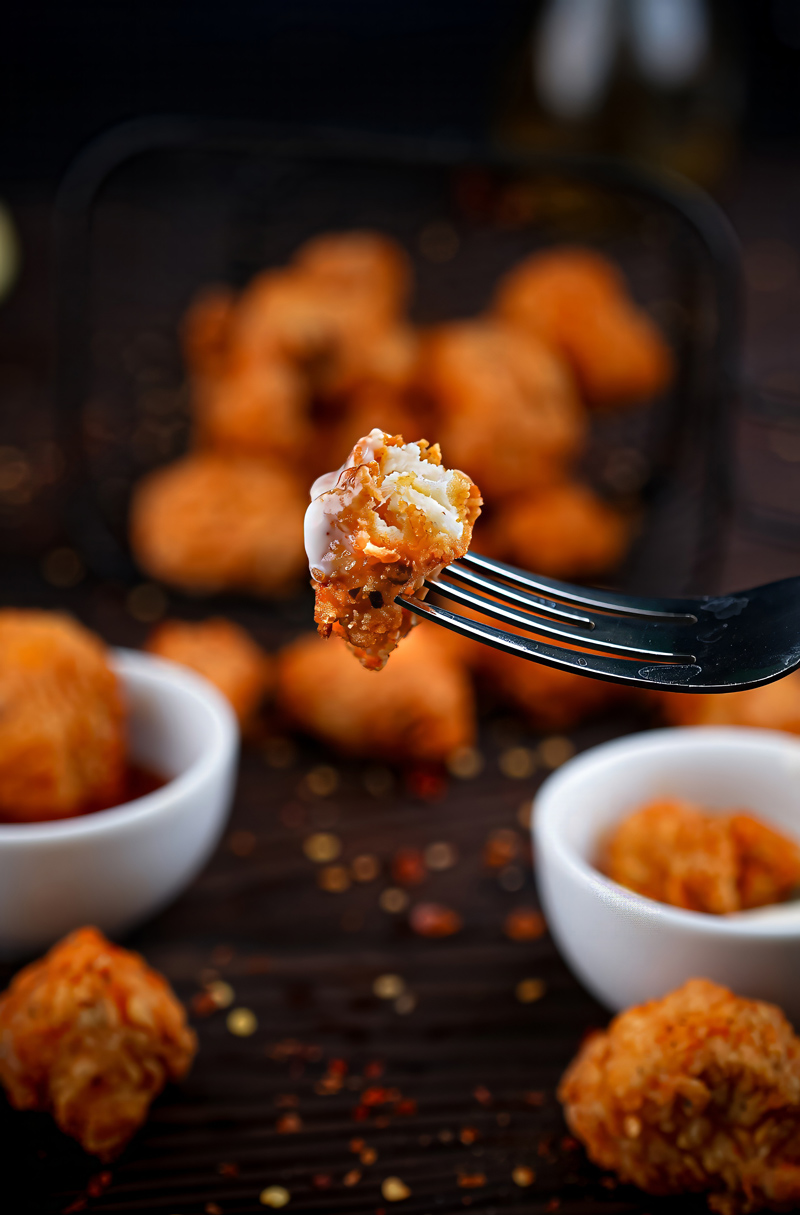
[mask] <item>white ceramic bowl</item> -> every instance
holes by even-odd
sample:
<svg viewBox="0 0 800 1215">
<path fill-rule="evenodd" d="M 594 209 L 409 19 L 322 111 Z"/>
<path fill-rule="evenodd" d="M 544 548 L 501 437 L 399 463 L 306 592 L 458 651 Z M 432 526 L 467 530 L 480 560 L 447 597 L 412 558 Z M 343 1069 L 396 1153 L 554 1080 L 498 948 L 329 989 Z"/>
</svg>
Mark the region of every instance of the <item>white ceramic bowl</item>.
<svg viewBox="0 0 800 1215">
<path fill-rule="evenodd" d="M 11 958 L 41 951 L 71 929 L 89 923 L 116 937 L 175 899 L 201 868 L 219 839 L 231 804 L 238 748 L 238 728 L 230 705 L 208 681 L 177 665 L 139 652 L 116 650 L 113 663 L 123 683 L 129 714 L 129 742 L 131 758 L 170 778 L 163 787 L 125 805 L 72 819 L 41 823 L 0 825 L 0 956 Z"/>
<path fill-rule="evenodd" d="M 614 822 L 653 799 L 669 795 L 692 800 L 711 810 L 743 809 L 751 811 L 800 841 L 800 739 L 780 732 L 742 728 L 697 728 L 652 731 L 601 745 L 572 759 L 544 783 L 534 803 L 533 826 L 538 886 L 547 920 L 562 954 L 585 986 L 614 1011 L 666 993 L 692 977 L 705 977 L 728 986 L 739 995 L 767 999 L 780 1005 L 794 1020 L 800 1019 L 800 903 L 794 902 L 723 917 L 685 911 L 639 896 L 603 876 L 594 866 L 599 842 Z"/>
</svg>

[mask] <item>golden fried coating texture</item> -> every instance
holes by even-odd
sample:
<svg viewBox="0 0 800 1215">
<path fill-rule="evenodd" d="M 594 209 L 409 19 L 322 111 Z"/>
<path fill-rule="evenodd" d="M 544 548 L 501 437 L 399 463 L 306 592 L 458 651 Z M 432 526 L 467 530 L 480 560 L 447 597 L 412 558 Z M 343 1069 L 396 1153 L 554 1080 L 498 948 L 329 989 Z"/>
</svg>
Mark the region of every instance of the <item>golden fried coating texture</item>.
<svg viewBox="0 0 800 1215">
<path fill-rule="evenodd" d="M 635 701 L 639 695 L 635 689 L 547 666 L 481 645 L 477 660 L 478 668 L 484 680 L 506 700 L 522 713 L 534 728 L 542 730 L 567 730 L 581 722 Z"/>
<path fill-rule="evenodd" d="M 307 414 L 308 390 L 304 377 L 287 361 L 273 355 L 254 362 L 231 367 L 218 374 L 200 378 L 194 385 L 193 405 L 197 439 L 201 445 L 223 452 L 253 456 L 302 457 L 311 437 L 311 429 Z"/>
<path fill-rule="evenodd" d="M 245 725 L 274 684 L 274 664 L 272 659 L 239 625 L 219 616 L 195 623 L 177 620 L 165 620 L 150 633 L 145 645 L 148 652 L 188 667 L 200 673 L 218 688 L 232 705 L 240 724 Z"/>
<path fill-rule="evenodd" d="M 494 321 L 468 321 L 443 326 L 428 336 L 421 358 L 421 385 L 441 412 L 440 439 L 454 463 L 471 471 L 489 497 L 497 498 L 560 481 L 584 445 L 587 421 L 570 373 L 558 355 L 534 337 Z"/>
<path fill-rule="evenodd" d="M 0 1079 L 14 1108 L 51 1111 L 61 1130 L 78 1140 L 85 1150 L 107 1161 L 117 1155 L 145 1119 L 151 1102 L 169 1080 L 179 1080 L 188 1071 L 196 1050 L 196 1037 L 186 1024 L 184 1011 L 165 979 L 148 967 L 140 956 L 110 944 L 96 928 L 86 927 L 70 934 L 41 959 L 23 969 L 0 999 Z"/>
<path fill-rule="evenodd" d="M 612 570 L 619 564 L 627 548 L 630 535 L 630 524 L 627 518 L 600 498 L 586 486 L 573 482 L 566 482 L 502 502 L 493 522 L 489 540 L 492 555 L 543 575 L 559 578 L 590 578 Z"/>
<path fill-rule="evenodd" d="M 564 247 L 532 256 L 512 270 L 500 284 L 495 302 L 498 314 L 545 341 L 566 358 L 574 370 L 588 403 L 600 407 L 617 406 L 644 400 L 665 389 L 672 375 L 672 356 L 654 322 L 632 301 L 621 273 L 605 258 L 590 249 Z"/>
<path fill-rule="evenodd" d="M 219 375 L 223 370 L 227 360 L 229 327 L 235 306 L 235 295 L 229 287 L 220 286 L 207 288 L 199 293 L 187 310 L 181 326 L 181 335 L 184 358 L 191 373 L 203 375 Z"/>
<path fill-rule="evenodd" d="M 365 667 L 380 671 L 390 653 L 412 625 L 410 613 L 395 602 L 397 595 L 415 596 L 427 577 L 435 577 L 442 569 L 467 551 L 481 503 L 479 490 L 465 473 L 443 468 L 438 444 L 430 447 L 425 440 L 405 445 L 401 435 L 390 436 L 375 428 L 356 443 L 343 469 L 319 478 L 311 490 L 312 501 L 305 515 L 306 550 L 316 595 L 315 618 L 323 638 L 335 631 L 344 636 Z"/>
<path fill-rule="evenodd" d="M 779 680 L 757 688 L 729 694 L 688 696 L 675 693 L 661 693 L 659 699 L 663 713 L 669 724 L 685 726 L 702 725 L 735 725 L 782 730 L 800 735 L 800 672 L 794 672 Z"/>
<path fill-rule="evenodd" d="M 800 1200 L 800 1045 L 783 1013 L 771 1004 L 736 997 L 727 989 L 703 979 L 695 979 L 666 996 L 617 1015 L 607 1030 L 590 1035 L 563 1078 L 558 1092 L 569 1125 L 595 1163 L 652 1194 L 708 1193 L 709 1207 L 723 1215 L 736 1215 L 761 1209 L 794 1210 Z"/>
<path fill-rule="evenodd" d="M 118 680 L 109 665 L 108 652 L 100 639 L 66 616 L 43 611 L 0 610 L 0 818 L 15 821 L 36 821 L 69 817 L 103 804 L 113 804 L 122 794 L 125 769 L 124 713 Z"/>
<path fill-rule="evenodd" d="M 656 801 L 630 814 L 616 827 L 605 845 L 600 866 L 612 879 L 646 897 L 689 910 L 718 914 L 724 914 L 783 901 L 800 883 L 800 846 L 748 813 L 712 814 L 685 802 L 667 799 Z"/>
<path fill-rule="evenodd" d="M 137 487 L 131 509 L 131 539 L 136 558 L 150 575 L 190 590 L 240 589 L 263 593 L 279 591 L 298 576 L 303 567 L 302 522 L 305 507 L 304 496 L 295 476 L 282 468 L 249 458 L 202 452 L 189 455 L 149 475 Z"/>
<path fill-rule="evenodd" d="M 395 242 L 379 233 L 363 230 L 343 233 L 321 235 L 306 242 L 295 254 L 294 262 L 302 271 L 344 293 L 358 293 L 372 298 L 382 317 L 387 319 L 400 313 L 407 301 L 411 282 L 410 268 L 407 256 Z"/>
<path fill-rule="evenodd" d="M 288 721 L 345 753 L 392 761 L 442 761 L 457 748 L 473 744 L 475 736 L 475 705 L 471 682 L 464 668 L 439 646 L 436 626 L 421 623 L 399 649 L 378 680 L 353 661 L 345 644 L 336 636 L 327 641 L 314 634 L 303 636 L 280 652 L 278 663 L 278 704 Z"/>
</svg>

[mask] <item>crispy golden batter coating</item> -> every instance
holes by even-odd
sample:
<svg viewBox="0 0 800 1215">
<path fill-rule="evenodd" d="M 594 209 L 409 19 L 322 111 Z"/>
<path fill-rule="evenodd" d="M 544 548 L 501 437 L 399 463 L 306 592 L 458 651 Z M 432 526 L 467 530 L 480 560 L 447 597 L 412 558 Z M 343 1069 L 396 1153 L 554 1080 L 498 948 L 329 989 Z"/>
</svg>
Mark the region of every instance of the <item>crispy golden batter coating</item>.
<svg viewBox="0 0 800 1215">
<path fill-rule="evenodd" d="M 757 688 L 735 693 L 688 696 L 675 693 L 661 693 L 659 698 L 663 713 L 669 724 L 685 726 L 696 725 L 736 725 L 774 729 L 800 734 L 800 672 L 794 672 L 780 680 Z"/>
<path fill-rule="evenodd" d="M 118 1154 L 146 1117 L 151 1102 L 169 1080 L 178 1080 L 188 1071 L 196 1050 L 196 1035 L 187 1027 L 184 1011 L 166 981 L 138 955 L 112 945 L 95 929 L 87 926 L 66 937 L 43 958 L 23 969 L 0 999 L 0 1079 L 14 1108 L 50 1111 L 61 1129 L 79 1141 L 85 1150 L 107 1161 Z"/>
<path fill-rule="evenodd" d="M 240 724 L 245 725 L 274 684 L 274 661 L 249 635 L 243 628 L 224 618 L 211 618 L 197 623 L 177 620 L 165 620 L 150 633 L 145 645 L 148 652 L 188 667 L 200 673 L 218 688 L 232 705 Z"/>
<path fill-rule="evenodd" d="M 666 388 L 673 370 L 671 353 L 654 323 L 630 298 L 623 276 L 606 258 L 588 249 L 565 247 L 532 256 L 510 272 L 500 284 L 495 302 L 498 314 L 548 343 L 570 362 L 588 402 L 599 407 L 617 406 L 645 400 Z"/>
<path fill-rule="evenodd" d="M 761 1209 L 794 1210 L 800 1200 L 800 1043 L 780 1009 L 764 1002 L 738 998 L 725 988 L 703 979 L 694 979 L 665 997 L 631 1009 L 617 1016 L 606 1031 L 592 1033 L 563 1077 L 558 1093 L 569 1125 L 595 1163 L 652 1194 L 708 1193 L 710 1207 L 723 1215 L 736 1215 Z"/>
<path fill-rule="evenodd" d="M 716 914 L 725 914 L 783 901 L 800 882 L 800 846 L 749 814 L 711 814 L 691 804 L 675 800 L 658 800 L 627 816 L 614 830 L 604 847 L 600 866 L 612 879 L 646 897 L 685 909 Z"/>
<path fill-rule="evenodd" d="M 573 482 L 565 482 L 502 502 L 489 531 L 487 550 L 497 557 L 540 574 L 557 578 L 590 578 L 614 570 L 625 554 L 630 539 L 630 521 L 586 486 Z"/>
<path fill-rule="evenodd" d="M 534 728 L 544 730 L 567 730 L 581 722 L 636 700 L 639 694 L 636 689 L 549 667 L 486 647 L 481 645 L 477 659 L 480 672 L 489 685 L 524 715 Z"/>
<path fill-rule="evenodd" d="M 305 635 L 282 651 L 278 661 L 278 703 L 287 720 L 345 753 L 394 761 L 441 761 L 458 748 L 475 742 L 475 705 L 471 683 L 464 668 L 439 645 L 437 627 L 422 623 L 414 630 L 378 680 L 353 661 L 344 643 L 336 636 L 325 642 L 316 635 Z"/>
<path fill-rule="evenodd" d="M 430 335 L 423 350 L 420 375 L 422 385 L 441 412 L 440 440 L 457 466 L 468 468 L 492 500 L 560 480 L 583 447 L 588 422 L 568 369 L 556 354 L 536 339 L 495 321 L 470 321 L 445 325 Z"/>
<path fill-rule="evenodd" d="M 345 637 L 365 667 L 380 671 L 388 656 L 412 625 L 411 614 L 395 602 L 397 595 L 417 596 L 424 582 L 467 551 L 481 503 L 479 490 L 465 473 L 444 469 L 438 445 L 430 447 L 425 440 L 405 445 L 400 434 L 393 437 L 375 429 L 357 442 L 344 468 L 320 478 L 311 489 L 312 501 L 305 515 L 305 542 L 316 598 L 315 617 L 322 637 L 335 631 Z"/>
<path fill-rule="evenodd" d="M 191 590 L 206 592 L 221 589 L 242 589 L 266 594 L 279 592 L 296 580 L 303 568 L 302 525 L 305 502 L 299 482 L 291 472 L 262 461 L 207 452 L 191 454 L 149 475 L 138 485 L 131 508 L 131 540 L 136 557 L 149 575 Z"/>
<path fill-rule="evenodd" d="M 254 456 L 302 458 L 311 438 L 311 428 L 308 417 L 309 393 L 305 378 L 287 361 L 274 356 L 255 362 L 232 367 L 217 375 L 201 378 L 194 383 L 193 407 L 197 439 L 200 445 L 226 453 Z"/>
<path fill-rule="evenodd" d="M 68 617 L 52 612 L 0 610 L 0 818 L 15 821 L 36 821 L 69 817 L 100 805 L 113 804 L 122 794 L 125 766 L 124 712 L 118 681 L 109 666 L 108 653 L 101 640 Z"/>
</svg>

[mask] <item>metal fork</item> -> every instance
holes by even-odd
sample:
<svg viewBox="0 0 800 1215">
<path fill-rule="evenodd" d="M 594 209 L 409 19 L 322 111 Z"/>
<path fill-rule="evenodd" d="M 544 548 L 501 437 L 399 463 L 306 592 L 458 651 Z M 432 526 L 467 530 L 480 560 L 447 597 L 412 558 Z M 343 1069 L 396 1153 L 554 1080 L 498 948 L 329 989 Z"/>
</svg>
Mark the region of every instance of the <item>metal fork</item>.
<svg viewBox="0 0 800 1215">
<path fill-rule="evenodd" d="M 769 683 L 800 667 L 800 577 L 790 578 L 727 596 L 677 599 L 646 599 L 607 591 L 587 589 L 536 575 L 470 552 L 425 584 L 430 592 L 525 632 L 517 634 L 426 601 L 399 598 L 395 601 L 421 617 L 506 652 L 564 670 L 623 684 L 688 693 L 733 692 Z"/>
</svg>

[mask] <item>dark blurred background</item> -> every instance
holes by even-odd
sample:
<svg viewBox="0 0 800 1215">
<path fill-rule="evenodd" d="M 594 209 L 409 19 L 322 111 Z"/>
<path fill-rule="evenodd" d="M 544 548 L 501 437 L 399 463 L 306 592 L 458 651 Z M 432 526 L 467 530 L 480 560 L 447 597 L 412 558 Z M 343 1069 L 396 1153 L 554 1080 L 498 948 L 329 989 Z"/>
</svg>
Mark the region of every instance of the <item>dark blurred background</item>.
<svg viewBox="0 0 800 1215">
<path fill-rule="evenodd" d="M 96 136 L 122 122 L 156 113 L 235 118 L 305 127 L 411 135 L 531 151 L 546 149 L 610 153 L 682 173 L 712 192 L 728 214 L 742 244 L 747 311 L 742 367 L 749 383 L 787 402 L 776 437 L 766 443 L 783 472 L 800 462 L 800 342 L 800 3 L 794 0 L 486 0 L 375 2 L 364 0 L 245 0 L 144 3 L 44 3 L 35 0 L 5 13 L 0 44 L 0 360 L 0 519 L 8 535 L 19 529 L 51 482 L 58 481 L 61 456 L 53 443 L 54 362 L 52 212 L 57 185 L 74 157 Z M 732 539 L 734 567 L 755 580 L 800 571 L 798 532 L 782 520 L 773 547 L 743 526 Z M 51 522 L 29 532 L 44 549 L 58 539 Z"/>
</svg>

